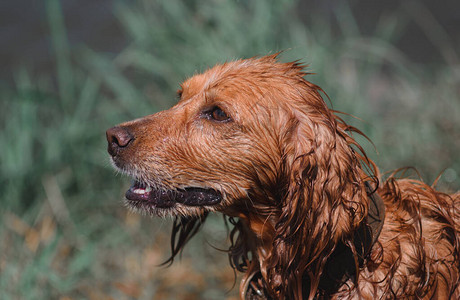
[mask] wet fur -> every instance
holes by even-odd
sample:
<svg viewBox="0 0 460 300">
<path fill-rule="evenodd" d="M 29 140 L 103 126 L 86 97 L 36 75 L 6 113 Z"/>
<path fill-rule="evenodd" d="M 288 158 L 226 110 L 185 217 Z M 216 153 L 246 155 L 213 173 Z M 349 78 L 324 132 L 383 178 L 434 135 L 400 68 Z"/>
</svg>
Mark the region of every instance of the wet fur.
<svg viewBox="0 0 460 300">
<path fill-rule="evenodd" d="M 159 189 L 176 189 L 190 186 L 210 188 L 220 191 L 224 197 L 220 205 L 205 207 L 190 207 L 180 204 L 168 209 L 151 208 L 147 213 L 175 217 L 172 236 L 172 260 L 199 229 L 209 212 L 217 211 L 227 216 L 233 227 L 230 233 L 231 244 L 229 254 L 232 267 L 245 273 L 239 293 L 243 296 L 246 279 L 255 272 L 261 271 L 267 293 L 276 299 L 348 298 L 379 299 L 395 298 L 458 299 L 460 295 L 459 281 L 460 241 L 459 237 L 460 193 L 449 195 L 438 191 L 418 180 L 389 178 L 382 183 L 377 169 L 353 138 L 352 132 L 360 132 L 346 124 L 323 101 L 320 88 L 305 80 L 303 66 L 297 63 L 280 63 L 275 55 L 225 63 L 187 80 L 181 86 L 179 103 L 169 110 L 119 125 L 133 132 L 135 140 L 123 153 L 121 170 Z M 369 182 L 384 201 L 386 208 L 385 223 L 377 243 L 356 276 L 329 295 L 317 288 L 325 263 L 339 242 L 352 246 L 353 232 L 366 217 L 369 204 L 364 182 Z M 204 117 L 204 111 L 217 105 L 232 118 L 227 122 L 217 122 Z"/>
</svg>

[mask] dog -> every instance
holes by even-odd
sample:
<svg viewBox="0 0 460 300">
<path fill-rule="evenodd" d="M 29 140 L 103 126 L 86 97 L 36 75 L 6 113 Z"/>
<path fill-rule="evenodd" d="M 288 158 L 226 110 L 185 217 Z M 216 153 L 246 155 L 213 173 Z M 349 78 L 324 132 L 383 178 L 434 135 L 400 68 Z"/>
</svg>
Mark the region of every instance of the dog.
<svg viewBox="0 0 460 300">
<path fill-rule="evenodd" d="M 222 212 L 231 224 L 229 256 L 233 268 L 244 273 L 239 292 L 242 299 L 460 299 L 460 225 L 460 193 L 447 195 L 418 180 L 406 178 L 398 179 L 396 172 L 383 182 L 377 168 L 353 137 L 359 130 L 347 124 L 324 102 L 322 89 L 306 80 L 305 66 L 298 62 L 280 62 L 277 54 L 220 64 L 185 81 L 178 92 L 179 102 L 170 109 L 116 126 L 107 131 L 108 151 L 116 168 L 134 178 L 134 184 L 126 193 L 126 205 L 135 210 L 151 215 L 174 216 L 171 262 L 198 230 L 210 212 Z"/>
</svg>

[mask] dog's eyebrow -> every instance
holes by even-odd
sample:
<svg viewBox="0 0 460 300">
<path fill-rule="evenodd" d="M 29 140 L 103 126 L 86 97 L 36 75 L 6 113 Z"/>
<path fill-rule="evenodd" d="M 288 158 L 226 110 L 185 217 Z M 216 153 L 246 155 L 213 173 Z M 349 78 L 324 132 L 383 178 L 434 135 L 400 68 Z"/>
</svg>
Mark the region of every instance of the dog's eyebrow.
<svg viewBox="0 0 460 300">
<path fill-rule="evenodd" d="M 206 90 L 204 94 L 205 96 L 205 102 L 208 104 L 213 102 L 216 101 L 217 97 L 217 91 L 213 88 Z"/>
</svg>

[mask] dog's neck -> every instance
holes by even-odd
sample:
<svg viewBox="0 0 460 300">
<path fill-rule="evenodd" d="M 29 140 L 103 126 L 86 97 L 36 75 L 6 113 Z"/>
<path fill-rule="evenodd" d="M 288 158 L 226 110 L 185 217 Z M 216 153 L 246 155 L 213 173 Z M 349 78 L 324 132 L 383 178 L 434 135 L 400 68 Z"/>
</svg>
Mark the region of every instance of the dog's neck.
<svg viewBox="0 0 460 300">
<path fill-rule="evenodd" d="M 384 223 L 385 215 L 385 207 L 382 199 L 366 182 L 366 188 L 369 201 L 368 215 L 362 221 L 353 234 L 354 247 L 356 249 L 359 267 L 363 266 L 366 258 L 370 253 L 373 247 L 377 241 Z M 339 242 L 325 264 L 318 287 L 322 295 L 330 295 L 336 292 L 348 279 L 353 279 L 356 273 L 356 269 L 355 258 L 351 249 L 341 242 Z M 272 249 L 271 242 L 265 238 L 266 230 L 274 226 L 267 218 L 264 222 L 250 222 L 249 226 L 259 241 L 259 246 L 257 250 L 259 263 L 263 263 L 265 257 Z M 246 281 L 244 290 L 246 295 L 250 294 L 259 295 L 264 294 L 269 299 L 268 294 L 264 289 L 264 280 L 259 272 L 254 272 Z M 309 279 L 304 276 L 305 288 L 303 294 L 308 296 Z"/>
<path fill-rule="evenodd" d="M 369 204 L 368 215 L 363 220 L 355 232 L 353 238 L 354 246 L 356 249 L 359 267 L 363 266 L 366 259 L 377 241 L 384 223 L 385 215 L 385 207 L 382 199 L 378 194 L 371 190 L 370 185 L 366 183 L 366 187 L 369 200 Z M 343 243 L 339 243 L 325 265 L 319 284 L 319 289 L 326 295 L 336 292 L 346 281 L 355 277 L 356 273 L 356 269 L 355 258 L 351 249 Z"/>
</svg>

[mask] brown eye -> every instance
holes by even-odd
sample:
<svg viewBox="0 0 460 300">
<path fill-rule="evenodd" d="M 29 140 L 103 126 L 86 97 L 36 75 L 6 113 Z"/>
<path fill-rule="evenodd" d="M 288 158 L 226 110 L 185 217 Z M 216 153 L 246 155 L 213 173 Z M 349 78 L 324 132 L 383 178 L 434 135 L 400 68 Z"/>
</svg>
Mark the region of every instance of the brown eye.
<svg viewBox="0 0 460 300">
<path fill-rule="evenodd" d="M 224 111 L 219 107 L 215 106 L 207 112 L 205 114 L 208 119 L 219 122 L 226 122 L 230 120 L 230 117 L 227 115 L 225 111 Z"/>
</svg>

